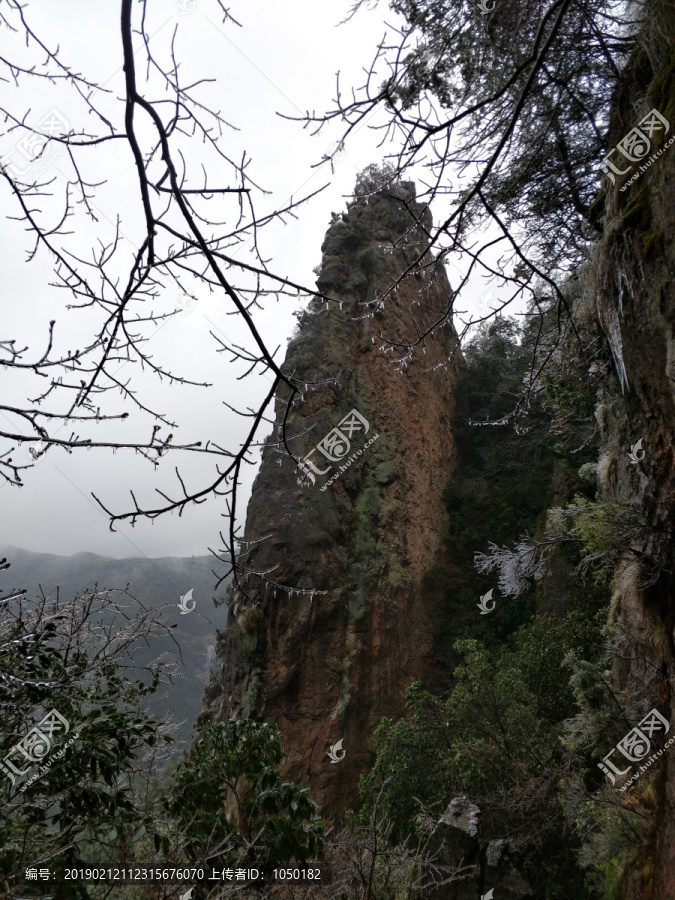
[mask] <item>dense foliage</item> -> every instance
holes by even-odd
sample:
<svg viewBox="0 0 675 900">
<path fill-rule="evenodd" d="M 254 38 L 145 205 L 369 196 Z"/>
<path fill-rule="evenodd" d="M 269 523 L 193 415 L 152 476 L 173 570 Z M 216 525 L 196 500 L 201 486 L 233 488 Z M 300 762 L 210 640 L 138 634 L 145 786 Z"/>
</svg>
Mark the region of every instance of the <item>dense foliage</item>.
<svg viewBox="0 0 675 900">
<path fill-rule="evenodd" d="M 587 220 L 597 190 L 596 167 L 599 163 L 617 69 L 624 63 L 635 42 L 621 28 L 622 5 L 614 0 L 586 0 L 582 3 L 500 0 L 499 4 L 483 4 L 492 14 L 480 16 L 481 6 L 462 0 L 393 0 L 392 7 L 406 18 L 408 29 L 419 41 L 391 92 L 413 121 L 420 115 L 418 103 L 431 96 L 440 107 L 438 130 L 443 135 L 457 122 L 453 135 L 459 147 L 443 154 L 443 163 L 456 156 L 487 161 L 496 153 L 482 189 L 486 200 L 505 222 L 520 225 L 528 250 L 544 262 L 545 270 L 579 252 L 592 233 Z M 424 121 L 415 124 L 423 133 Z M 511 134 L 511 140 L 505 143 L 502 136 Z"/>
<path fill-rule="evenodd" d="M 210 648 L 215 644 L 214 627 L 223 627 L 227 618 L 227 607 L 217 607 L 210 601 L 213 563 L 211 557 L 170 557 L 152 560 L 142 557 L 115 559 L 88 553 L 65 556 L 33 552 L 12 548 L 0 551 L 10 559 L 12 565 L 5 571 L 0 571 L 0 589 L 6 591 L 18 586 L 26 589 L 29 595 L 37 594 L 41 588 L 48 594 L 58 587 L 61 597 L 71 598 L 98 584 L 110 588 L 127 588 L 145 609 L 163 610 L 161 618 L 167 624 L 178 624 L 177 630 L 160 630 L 144 656 L 142 650 L 137 653 L 137 662 L 150 662 L 159 655 L 182 663 L 180 689 L 160 684 L 156 692 L 146 694 L 142 699 L 142 707 L 154 717 L 161 720 L 169 709 L 178 725 L 174 736 L 178 742 L 191 739 L 195 719 L 199 713 L 204 686 L 208 678 Z M 190 615 L 179 615 L 178 600 L 193 588 L 196 610 Z M 129 595 L 124 600 L 128 614 L 137 606 Z M 180 652 L 174 637 L 180 634 Z M 224 594 L 226 582 L 220 590 Z"/>
<path fill-rule="evenodd" d="M 162 658 L 151 653 L 168 640 L 168 629 L 161 624 L 161 609 L 146 610 L 138 600 L 119 591 L 95 591 L 62 601 L 58 596 L 30 600 L 21 593 L 0 603 L 0 758 L 3 762 L 0 784 L 0 882 L 3 897 L 48 896 L 61 900 L 99 895 L 96 889 L 75 881 L 25 882 L 26 867 L 46 867 L 61 874 L 66 867 L 169 860 L 172 864 L 204 861 L 214 852 L 227 864 L 315 859 L 322 851 L 323 824 L 305 790 L 281 780 L 278 769 L 284 755 L 277 727 L 247 720 L 222 724 L 205 724 L 201 738 L 176 768 L 165 768 L 175 727 L 148 714 L 142 700 L 172 678 Z"/>
<path fill-rule="evenodd" d="M 527 534 L 541 534 L 553 503 L 568 503 L 578 491 L 577 504 L 595 505 L 584 495 L 594 490 L 578 472 L 591 455 L 565 453 L 550 426 L 556 410 L 545 390 L 532 391 L 527 409 L 516 408 L 533 353 L 534 333 L 500 317 L 482 329 L 465 351 L 466 362 L 457 395 L 461 398 L 457 427 L 461 457 L 446 494 L 449 516 L 446 565 L 428 574 L 428 588 L 445 589 L 440 637 L 455 654 L 454 686 L 447 695 L 437 696 L 418 682 L 407 693 L 408 715 L 399 721 L 383 719 L 374 737 L 377 759 L 361 786 L 367 812 L 385 783 L 383 803 L 394 824 L 398 840 L 438 819 L 452 797 L 466 796 L 481 809 L 481 841 L 506 840 L 521 857 L 523 868 L 541 898 L 584 897 L 585 873 L 577 861 L 581 840 L 570 824 L 560 785 L 569 767 L 572 750 L 562 744 L 567 722 L 578 712 L 571 660 L 597 664 L 603 657 L 608 586 L 574 573 L 580 552 L 575 544 L 557 549 L 557 576 L 535 582 L 517 599 L 502 597 L 495 589 L 496 610 L 482 617 L 476 607 L 479 594 L 495 587 L 495 580 L 476 572 L 473 555 L 492 541 L 511 545 Z"/>
<path fill-rule="evenodd" d="M 9 896 L 14 896 L 25 866 L 59 859 L 59 865 L 75 862 L 84 846 L 92 843 L 122 859 L 151 824 L 152 816 L 134 778 L 150 768 L 153 755 L 172 738 L 167 729 L 141 708 L 141 699 L 158 688 L 163 673 L 161 659 L 142 666 L 134 662 L 134 652 L 143 642 L 158 639 L 164 631 L 156 615 L 138 606 L 134 616 L 127 615 L 128 606 L 136 601 L 119 591 L 88 592 L 74 599 L 44 598 L 34 601 L 21 596 L 0 604 L 0 748 L 5 767 L 0 784 L 0 875 Z M 53 725 L 38 725 L 51 714 Z"/>
<path fill-rule="evenodd" d="M 169 797 L 165 802 L 172 824 L 177 825 L 183 842 L 183 851 L 192 862 L 213 857 L 221 864 L 268 866 L 268 870 L 291 859 L 301 862 L 318 859 L 322 851 L 323 823 L 316 819 L 317 808 L 304 789 L 281 780 L 278 768 L 284 757 L 279 729 L 271 724 L 242 719 L 225 723 L 213 723 L 203 730 L 188 756 L 179 763 Z M 172 847 L 167 835 L 164 842 L 167 850 Z"/>
<path fill-rule="evenodd" d="M 534 591 L 525 592 L 515 602 L 500 603 L 489 617 L 475 616 L 477 598 L 495 586 L 495 580 L 480 574 L 474 566 L 474 553 L 487 551 L 490 541 L 498 545 L 516 542 L 523 535 L 533 536 L 544 528 L 549 505 L 588 490 L 588 485 L 578 474 L 579 467 L 593 457 L 589 452 L 572 457 L 560 450 L 558 437 L 551 432 L 552 404 L 545 390 L 530 391 L 527 406 L 522 403 L 524 382 L 542 336 L 534 325 L 521 329 L 514 320 L 499 317 L 483 326 L 464 352 L 465 362 L 457 389 L 458 404 L 455 431 L 460 457 L 444 495 L 448 512 L 447 553 L 444 565 L 428 573 L 427 584 L 445 596 L 440 609 L 439 642 L 446 642 L 465 637 L 480 639 L 490 645 L 503 639 L 530 618 L 534 611 Z"/>
</svg>

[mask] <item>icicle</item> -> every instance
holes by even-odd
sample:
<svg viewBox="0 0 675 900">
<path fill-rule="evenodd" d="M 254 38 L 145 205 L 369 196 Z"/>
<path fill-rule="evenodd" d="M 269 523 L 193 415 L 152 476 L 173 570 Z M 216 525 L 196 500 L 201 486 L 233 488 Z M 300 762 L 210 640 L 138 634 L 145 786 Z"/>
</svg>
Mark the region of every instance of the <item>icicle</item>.
<svg viewBox="0 0 675 900">
<path fill-rule="evenodd" d="M 626 369 L 623 357 L 623 352 L 619 314 L 614 306 L 607 304 L 604 309 L 600 308 L 603 315 L 605 330 L 619 378 L 622 394 L 629 388 Z"/>
</svg>

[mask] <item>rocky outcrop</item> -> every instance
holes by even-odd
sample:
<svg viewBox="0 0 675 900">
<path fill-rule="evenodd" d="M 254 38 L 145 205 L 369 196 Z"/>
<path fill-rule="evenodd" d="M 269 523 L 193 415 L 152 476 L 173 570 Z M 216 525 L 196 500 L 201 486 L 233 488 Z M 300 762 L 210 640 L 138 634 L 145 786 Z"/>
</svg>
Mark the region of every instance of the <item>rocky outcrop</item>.
<svg viewBox="0 0 675 900">
<path fill-rule="evenodd" d="M 326 814 L 340 815 L 347 807 L 358 805 L 358 779 L 373 759 L 368 739 L 382 716 L 401 716 L 407 684 L 433 669 L 434 603 L 421 586 L 424 574 L 434 563 L 446 522 L 442 496 L 455 460 L 451 422 L 459 354 L 457 337 L 448 314 L 451 291 L 445 272 L 426 249 L 431 219 L 428 209 L 416 201 L 413 183 L 401 183 L 350 204 L 347 213 L 335 218 L 325 238 L 318 287 L 337 302 L 312 302 L 288 348 L 284 370 L 308 385 L 301 402 L 291 408 L 287 422 L 290 450 L 305 463 L 302 471 L 278 444 L 288 393 L 278 393 L 274 434 L 268 439 L 248 507 L 243 562 L 252 573 L 232 598 L 230 620 L 220 644 L 221 677 L 206 690 L 204 710 L 219 719 L 248 716 L 275 722 L 282 732 L 286 752 L 285 775 L 308 788 Z M 427 270 L 406 275 L 409 264 L 423 251 Z M 333 763 L 327 751 L 341 739 L 345 758 Z M 382 301 L 384 291 L 400 278 L 397 288 Z M 431 335 L 418 342 L 418 335 L 430 328 Z M 387 351 L 382 337 L 394 342 Z"/>
<path fill-rule="evenodd" d="M 435 833 L 434 849 L 443 863 L 453 868 L 456 873 L 450 888 L 440 889 L 433 896 L 439 900 L 450 897 L 454 900 L 473 900 L 478 896 L 492 896 L 491 892 L 497 890 L 499 897 L 505 900 L 525 900 L 534 896 L 534 892 L 518 868 L 521 862 L 514 853 L 508 840 L 494 840 L 482 845 L 480 838 L 480 808 L 464 795 L 452 799 L 438 823 Z"/>
<path fill-rule="evenodd" d="M 610 186 L 606 196 L 605 230 L 584 276 L 586 311 L 596 318 L 611 348 L 615 375 L 606 378 L 595 410 L 603 441 L 597 472 L 601 495 L 623 498 L 645 510 L 650 522 L 653 539 L 639 548 L 640 560 L 626 560 L 615 576 L 611 618 L 624 642 L 624 655 L 613 664 L 613 688 L 659 709 L 672 723 L 675 682 L 673 521 L 675 513 L 675 471 L 673 449 L 675 442 L 675 146 L 665 147 L 666 138 L 656 136 L 649 154 L 658 154 L 637 180 L 620 190 L 634 172 Z M 626 803 L 644 814 L 647 790 L 652 827 L 642 846 L 633 845 L 622 865 L 620 897 L 675 899 L 675 754 L 665 753 L 650 785 L 642 784 L 628 792 Z M 675 15 L 672 5 L 662 6 L 657 25 L 663 53 L 656 63 L 641 50 L 635 64 L 626 73 L 608 145 L 612 146 L 654 107 L 669 123 L 671 138 L 675 124 L 675 68 L 672 55 Z M 641 447 L 631 459 L 630 450 L 641 439 Z"/>
</svg>

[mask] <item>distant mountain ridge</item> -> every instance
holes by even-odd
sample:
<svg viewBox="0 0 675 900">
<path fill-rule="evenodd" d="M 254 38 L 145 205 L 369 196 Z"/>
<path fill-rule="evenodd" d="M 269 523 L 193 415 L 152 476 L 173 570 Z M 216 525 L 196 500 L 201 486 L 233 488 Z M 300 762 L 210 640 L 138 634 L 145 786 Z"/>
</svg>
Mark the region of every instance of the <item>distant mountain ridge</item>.
<svg viewBox="0 0 675 900">
<path fill-rule="evenodd" d="M 184 722 L 176 738 L 188 740 L 201 705 L 202 695 L 214 657 L 216 630 L 224 627 L 227 620 L 227 606 L 215 607 L 213 596 L 225 597 L 225 583 L 215 592 L 214 558 L 209 556 L 145 558 L 133 557 L 118 559 L 85 552 L 69 556 L 35 552 L 8 545 L 0 545 L 0 558 L 6 557 L 10 567 L 0 572 L 0 592 L 24 588 L 30 597 L 38 595 L 41 588 L 46 595 L 58 589 L 62 597 L 72 597 L 88 589 L 125 589 L 146 607 L 158 607 L 169 604 L 162 614 L 167 624 L 174 626 L 173 634 L 180 648 L 180 655 L 171 639 L 158 642 L 153 649 L 153 656 L 163 651 L 171 661 L 179 664 L 182 675 L 173 685 L 162 688 L 146 701 L 146 706 L 154 715 L 162 716 L 170 712 L 176 721 Z M 181 614 L 178 606 L 181 597 L 191 590 L 195 608 L 190 614 Z"/>
<path fill-rule="evenodd" d="M 0 557 L 6 557 L 11 567 L 0 573 L 0 586 L 3 590 L 24 588 L 30 593 L 39 591 L 40 584 L 47 594 L 57 587 L 67 595 L 91 588 L 98 582 L 99 587 L 124 588 L 129 584 L 131 592 L 146 604 L 157 604 L 171 601 L 174 596 L 177 603 L 183 593 L 192 588 L 204 598 L 211 598 L 216 579 L 212 572 L 215 558 L 208 556 L 179 558 L 173 557 L 150 558 L 134 557 L 119 559 L 101 556 L 86 551 L 70 556 L 33 552 L 9 545 L 0 545 Z"/>
</svg>

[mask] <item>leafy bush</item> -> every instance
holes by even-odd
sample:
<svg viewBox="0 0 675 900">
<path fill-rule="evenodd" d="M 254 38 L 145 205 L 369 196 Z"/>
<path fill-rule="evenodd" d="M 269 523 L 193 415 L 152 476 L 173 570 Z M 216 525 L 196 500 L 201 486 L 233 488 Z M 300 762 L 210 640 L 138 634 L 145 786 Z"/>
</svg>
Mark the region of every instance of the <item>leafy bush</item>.
<svg viewBox="0 0 675 900">
<path fill-rule="evenodd" d="M 0 604 L 0 758 L 14 762 L 2 774 L 0 785 L 0 882 L 8 899 L 24 893 L 27 886 L 22 883 L 24 867 L 38 863 L 57 869 L 102 857 L 116 861 L 132 856 L 136 844 L 155 822 L 142 786 L 150 779 L 158 754 L 171 737 L 169 724 L 156 720 L 141 707 L 140 700 L 159 686 L 163 668 L 161 660 L 138 664 L 138 651 L 162 638 L 167 628 L 160 623 L 156 609 L 147 610 L 123 591 L 88 591 L 74 599 L 16 597 Z M 31 763 L 15 747 L 49 714 L 57 711 L 57 727 L 49 736 L 49 747 L 41 738 L 40 761 Z M 42 887 L 56 898 L 81 896 L 79 886 L 63 881 Z"/>
<path fill-rule="evenodd" d="M 143 697 L 154 692 L 168 673 L 160 658 L 152 660 L 151 649 L 167 632 L 155 608 L 149 611 L 123 591 L 93 591 L 71 599 L 18 597 L 0 602 L 0 758 L 4 760 L 0 790 L 0 881 L 3 897 L 48 896 L 61 900 L 98 895 L 76 881 L 24 882 L 25 867 L 40 865 L 57 872 L 84 864 L 119 865 L 121 861 L 170 860 L 175 863 L 203 859 L 220 850 L 222 862 L 279 863 L 321 857 L 323 826 L 305 789 L 281 780 L 278 769 L 284 755 L 278 731 L 274 725 L 247 720 L 206 725 L 195 745 L 172 773 L 162 770 L 171 740 L 172 724 L 152 718 L 140 705 Z M 49 745 L 34 740 L 23 747 L 35 747 L 33 764 L 15 746 L 28 739 L 36 724 L 55 709 L 57 714 Z"/>
<path fill-rule="evenodd" d="M 303 788 L 282 781 L 278 768 L 284 757 L 280 734 L 277 726 L 246 719 L 213 723 L 204 729 L 187 757 L 179 763 L 165 806 L 171 817 L 179 823 L 183 851 L 190 860 L 199 861 L 217 854 L 219 864 L 240 865 L 259 863 L 269 868 L 293 860 L 301 863 L 321 856 L 324 823 L 316 818 L 317 807 Z M 165 850 L 170 848 L 170 841 L 165 837 Z"/>
</svg>

